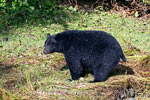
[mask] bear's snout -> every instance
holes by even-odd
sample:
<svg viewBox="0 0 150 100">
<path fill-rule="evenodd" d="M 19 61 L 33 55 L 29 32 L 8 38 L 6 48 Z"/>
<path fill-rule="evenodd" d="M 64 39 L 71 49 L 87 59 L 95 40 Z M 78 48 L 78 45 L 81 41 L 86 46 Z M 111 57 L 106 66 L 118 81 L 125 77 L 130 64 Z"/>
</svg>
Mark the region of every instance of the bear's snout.
<svg viewBox="0 0 150 100">
<path fill-rule="evenodd" d="M 44 54 L 48 54 L 49 53 L 47 49 L 46 51 L 45 48 L 43 52 Z"/>
</svg>

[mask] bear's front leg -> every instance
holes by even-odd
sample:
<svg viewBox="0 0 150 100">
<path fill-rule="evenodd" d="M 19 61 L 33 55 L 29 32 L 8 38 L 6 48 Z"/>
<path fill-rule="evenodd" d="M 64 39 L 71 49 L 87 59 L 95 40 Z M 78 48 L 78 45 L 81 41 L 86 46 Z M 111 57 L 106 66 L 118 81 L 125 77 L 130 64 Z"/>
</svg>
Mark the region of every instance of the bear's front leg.
<svg viewBox="0 0 150 100">
<path fill-rule="evenodd" d="M 71 62 L 73 63 L 68 62 L 70 63 L 67 62 L 69 67 L 70 72 L 73 80 L 77 80 L 82 76 L 84 75 L 82 75 L 84 71 L 83 72 L 83 68 L 81 64 L 82 63 L 75 61 L 77 62 Z"/>
<path fill-rule="evenodd" d="M 83 77 L 84 71 L 84 70 L 80 60 L 78 59 L 68 58 L 70 57 L 67 58 L 65 57 L 67 63 L 71 74 L 72 80 L 78 80 L 82 75 Z M 75 57 L 74 56 L 74 58 L 75 58 Z"/>
</svg>

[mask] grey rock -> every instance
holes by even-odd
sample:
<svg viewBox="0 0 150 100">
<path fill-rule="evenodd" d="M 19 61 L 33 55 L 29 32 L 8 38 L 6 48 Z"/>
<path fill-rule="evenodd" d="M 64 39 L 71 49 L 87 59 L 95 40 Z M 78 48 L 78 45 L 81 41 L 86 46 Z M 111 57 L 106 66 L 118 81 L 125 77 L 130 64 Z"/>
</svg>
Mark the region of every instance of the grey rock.
<svg viewBox="0 0 150 100">
<path fill-rule="evenodd" d="M 134 98 L 130 98 L 127 100 L 137 100 Z"/>
</svg>

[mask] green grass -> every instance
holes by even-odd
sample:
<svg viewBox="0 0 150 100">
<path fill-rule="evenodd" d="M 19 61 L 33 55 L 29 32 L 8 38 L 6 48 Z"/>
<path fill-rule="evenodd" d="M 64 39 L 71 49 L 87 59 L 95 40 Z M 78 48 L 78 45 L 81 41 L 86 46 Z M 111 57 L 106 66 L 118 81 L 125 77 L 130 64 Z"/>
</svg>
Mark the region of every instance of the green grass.
<svg viewBox="0 0 150 100">
<path fill-rule="evenodd" d="M 50 100 L 63 100 L 61 99 L 70 100 L 95 100 L 98 98 L 102 100 L 108 96 L 103 94 L 107 92 L 101 88 L 105 88 L 110 87 L 111 90 L 113 87 L 118 86 L 119 88 L 119 84 L 126 82 L 126 78 L 122 81 L 118 81 L 118 83 L 111 83 L 111 77 L 108 82 L 94 83 L 93 84 L 87 83 L 91 80 L 93 80 L 93 76 L 90 74 L 86 77 L 80 80 L 69 82 L 70 75 L 69 70 L 65 68 L 66 64 L 64 58 L 62 54 L 56 53 L 47 55 L 43 55 L 44 43 L 47 33 L 54 34 L 61 32 L 65 30 L 102 30 L 107 32 L 113 35 L 120 43 L 127 56 L 129 63 L 125 64 L 128 68 L 129 67 L 133 68 L 135 64 L 134 62 L 139 60 L 138 59 L 144 56 L 135 50 L 135 52 L 130 52 L 132 49 L 130 44 L 131 44 L 145 52 L 150 52 L 150 38 L 149 40 L 150 34 L 149 32 L 150 28 L 150 22 L 130 17 L 126 17 L 123 15 L 112 13 L 101 12 L 101 13 L 97 12 L 89 14 L 88 13 L 78 14 L 76 11 L 76 17 L 73 13 L 69 13 L 72 19 L 72 20 L 65 19 L 67 27 L 61 24 L 57 23 L 50 23 L 46 24 L 46 21 L 42 23 L 38 23 L 36 22 L 32 24 L 30 22 L 20 26 L 14 26 L 10 29 L 6 31 L 2 30 L 2 34 L 0 36 L 1 40 L 4 37 L 9 37 L 9 42 L 0 42 L 0 63 L 0 97 L 2 100 L 9 99 L 11 100 L 17 98 L 23 99 L 38 100 L 43 99 Z M 146 93 L 137 97 L 141 98 L 146 97 Z M 149 82 L 150 80 L 148 78 L 144 78 Z M 125 77 L 125 73 L 120 77 Z M 144 86 L 147 87 L 148 91 L 150 87 Z M 118 76 L 112 76 L 113 78 Z M 150 99 L 149 97 L 146 98 Z"/>
</svg>

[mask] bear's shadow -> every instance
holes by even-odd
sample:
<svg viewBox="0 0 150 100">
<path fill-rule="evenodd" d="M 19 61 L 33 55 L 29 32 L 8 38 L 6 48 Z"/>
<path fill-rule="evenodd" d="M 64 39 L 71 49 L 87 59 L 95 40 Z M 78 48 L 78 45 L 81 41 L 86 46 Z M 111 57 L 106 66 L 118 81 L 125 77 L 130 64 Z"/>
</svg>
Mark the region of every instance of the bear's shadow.
<svg viewBox="0 0 150 100">
<path fill-rule="evenodd" d="M 108 75 L 110 76 L 123 75 L 133 75 L 134 73 L 133 69 L 128 66 L 122 65 L 123 64 L 118 64 L 117 67 Z"/>
<path fill-rule="evenodd" d="M 133 75 L 134 73 L 133 69 L 127 66 L 120 64 L 118 64 L 116 68 L 111 72 L 110 72 L 108 77 L 112 76 L 121 75 Z M 86 74 L 92 74 L 93 74 L 93 73 L 92 69 L 88 68 L 87 70 L 86 68 Z M 62 67 L 61 70 L 61 71 L 68 70 L 69 70 L 68 66 L 66 65 Z M 86 75 L 86 76 L 87 76 L 88 75 Z"/>
</svg>

